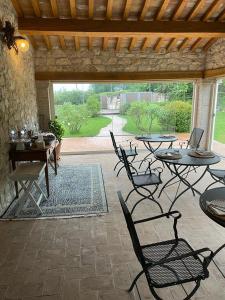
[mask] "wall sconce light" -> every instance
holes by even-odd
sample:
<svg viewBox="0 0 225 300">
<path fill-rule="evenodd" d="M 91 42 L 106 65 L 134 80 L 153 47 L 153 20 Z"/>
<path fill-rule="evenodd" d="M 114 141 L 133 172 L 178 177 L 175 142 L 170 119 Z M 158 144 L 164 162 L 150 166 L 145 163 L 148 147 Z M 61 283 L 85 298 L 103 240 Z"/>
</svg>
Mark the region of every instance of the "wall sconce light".
<svg viewBox="0 0 225 300">
<path fill-rule="evenodd" d="M 29 50 L 29 44 L 28 40 L 21 36 L 14 36 L 15 30 L 15 29 L 9 21 L 5 21 L 5 26 L 0 29 L 0 35 L 3 42 L 7 45 L 8 49 L 12 49 L 13 48 L 17 54 L 18 54 L 19 49 L 21 52 L 25 52 Z"/>
</svg>

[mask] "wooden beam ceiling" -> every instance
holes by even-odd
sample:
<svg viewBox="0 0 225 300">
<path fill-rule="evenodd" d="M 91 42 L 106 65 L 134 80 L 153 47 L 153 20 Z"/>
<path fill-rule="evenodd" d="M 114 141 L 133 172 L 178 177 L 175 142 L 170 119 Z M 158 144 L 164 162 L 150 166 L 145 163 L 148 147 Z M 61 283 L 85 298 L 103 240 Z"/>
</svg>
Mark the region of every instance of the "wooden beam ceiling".
<svg viewBox="0 0 225 300">
<path fill-rule="evenodd" d="M 179 19 L 179 18 L 183 11 L 186 4 L 186 0 L 180 0 L 173 13 L 171 17 L 171 20 L 175 21 L 175 20 Z"/>
<path fill-rule="evenodd" d="M 203 21 L 207 21 L 215 12 L 222 3 L 223 2 L 225 1 L 223 0 L 215 0 L 209 7 L 201 19 Z"/>
<path fill-rule="evenodd" d="M 144 20 L 147 13 L 149 9 L 150 5 L 150 1 L 153 1 L 151 0 L 145 0 L 144 3 L 143 7 L 140 14 L 139 20 L 142 21 Z"/>
<path fill-rule="evenodd" d="M 197 0 L 196 4 L 194 6 L 191 10 L 187 17 L 187 21 L 189 21 L 195 17 L 199 12 L 203 5 L 205 1 L 206 0 Z"/>
<path fill-rule="evenodd" d="M 76 18 L 76 0 L 70 0 L 70 6 L 71 16 L 72 18 Z"/>
<path fill-rule="evenodd" d="M 59 16 L 58 11 L 58 9 L 57 0 L 50 0 L 51 7 L 52 9 L 52 13 L 55 18 L 57 18 Z"/>
<path fill-rule="evenodd" d="M 58 35 L 88 37 L 86 36 L 95 37 L 164 37 L 166 36 L 170 38 L 184 37 L 197 38 L 206 38 L 225 37 L 225 27 L 223 23 L 219 22 L 195 22 L 157 21 L 147 22 L 139 21 L 135 22 L 123 21 L 78 20 L 70 19 L 57 19 L 29 18 L 19 18 L 18 23 L 19 31 L 24 34 L 51 35 Z"/>
<path fill-rule="evenodd" d="M 126 0 L 126 2 L 123 15 L 123 19 L 126 20 L 128 18 L 132 2 L 132 0 Z"/>
<path fill-rule="evenodd" d="M 62 49 L 66 49 L 66 45 L 65 41 L 64 36 L 59 36 L 59 39 L 60 45 Z"/>
<path fill-rule="evenodd" d="M 41 13 L 39 4 L 39 0 L 32 0 L 31 2 L 34 12 L 37 17 L 41 17 Z"/>
<path fill-rule="evenodd" d="M 170 0 L 163 0 L 159 9 L 156 15 L 155 19 L 157 20 L 161 20 L 165 13 Z"/>
<path fill-rule="evenodd" d="M 112 16 L 113 2 L 113 0 L 108 0 L 107 3 L 106 14 L 106 18 L 107 20 L 111 20 Z"/>
<path fill-rule="evenodd" d="M 88 3 L 88 15 L 90 19 L 92 19 L 94 15 L 94 0 L 89 0 Z"/>
<path fill-rule="evenodd" d="M 151 40 L 150 38 L 145 38 L 143 44 L 141 48 L 141 51 L 143 51 L 147 48 L 149 47 Z"/>
</svg>

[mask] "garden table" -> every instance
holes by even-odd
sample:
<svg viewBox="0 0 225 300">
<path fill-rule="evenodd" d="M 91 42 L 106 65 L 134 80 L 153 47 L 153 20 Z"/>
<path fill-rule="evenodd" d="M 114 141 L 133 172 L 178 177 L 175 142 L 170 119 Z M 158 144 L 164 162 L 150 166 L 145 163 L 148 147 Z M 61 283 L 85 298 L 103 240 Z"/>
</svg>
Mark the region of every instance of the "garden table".
<svg viewBox="0 0 225 300">
<path fill-rule="evenodd" d="M 144 158 L 140 165 L 141 166 L 142 164 L 149 156 L 154 155 L 155 152 L 160 148 L 163 143 L 169 143 L 169 144 L 167 148 L 168 149 L 172 148 L 173 142 L 175 142 L 177 140 L 176 136 L 172 135 L 166 135 L 154 134 L 150 134 L 152 135 L 140 136 L 136 136 L 135 139 L 136 139 L 143 142 L 144 144 L 144 145 L 149 152 Z M 150 163 L 152 164 L 157 160 L 156 158 L 155 160 Z"/>
<path fill-rule="evenodd" d="M 211 157 L 206 157 L 198 155 L 200 157 L 190 156 L 193 154 L 193 150 L 187 149 L 169 149 L 167 150 L 159 150 L 155 153 L 155 157 L 159 160 L 165 163 L 171 173 L 171 177 L 163 186 L 159 194 L 159 198 L 166 187 L 179 182 L 177 190 L 174 198 L 170 206 L 169 210 L 170 212 L 177 199 L 179 198 L 186 192 L 191 189 L 195 196 L 195 192 L 201 196 L 201 192 L 196 189 L 196 184 L 200 182 L 206 173 L 209 166 L 217 163 L 220 161 L 220 157 L 216 155 L 212 154 Z M 188 179 L 189 173 L 198 167 L 202 167 L 201 171 L 195 180 L 191 184 Z M 182 182 L 185 186 L 183 190 L 179 192 L 180 185 Z"/>
</svg>

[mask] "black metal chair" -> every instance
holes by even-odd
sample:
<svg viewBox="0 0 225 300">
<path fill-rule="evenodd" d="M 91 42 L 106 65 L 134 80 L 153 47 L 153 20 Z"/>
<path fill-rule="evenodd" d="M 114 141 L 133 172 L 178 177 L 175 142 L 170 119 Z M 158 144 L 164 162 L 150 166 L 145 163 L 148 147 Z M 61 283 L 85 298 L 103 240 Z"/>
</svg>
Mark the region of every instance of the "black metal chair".
<svg viewBox="0 0 225 300">
<path fill-rule="evenodd" d="M 208 172 L 209 172 L 214 181 L 210 184 L 209 185 L 206 189 L 207 190 L 212 186 L 217 183 L 220 183 L 224 185 L 225 183 L 225 170 L 221 169 L 214 169 L 208 168 Z"/>
<path fill-rule="evenodd" d="M 180 142 L 180 146 L 182 149 L 185 144 L 186 144 L 186 148 L 195 149 L 199 148 L 202 137 L 204 133 L 204 130 L 200 128 L 193 128 L 193 129 L 190 136 L 189 140 Z"/>
<path fill-rule="evenodd" d="M 122 165 L 118 171 L 116 176 L 118 176 L 121 171 L 124 167 L 124 165 L 121 152 L 120 149 L 121 148 L 117 146 L 114 135 L 112 131 L 110 131 L 110 134 L 113 146 L 115 153 L 117 156 L 119 160 L 116 164 L 114 168 L 114 172 L 115 171 L 118 165 L 122 163 Z M 128 157 L 132 159 L 128 162 L 130 163 L 133 162 L 135 158 L 138 154 L 135 146 L 134 150 L 132 147 L 132 141 L 130 141 L 129 144 L 129 149 L 125 150 L 127 158 Z"/>
<path fill-rule="evenodd" d="M 136 202 L 131 211 L 131 215 L 139 203 L 146 199 L 150 199 L 149 200 L 154 202 L 155 203 L 159 206 L 161 212 L 163 212 L 163 210 L 160 204 L 154 197 L 154 195 L 158 188 L 159 184 L 161 184 L 162 183 L 161 178 L 162 168 L 158 167 L 158 168 L 151 169 L 151 162 L 146 160 L 144 162 L 148 162 L 148 166 L 146 170 L 144 172 L 140 171 L 137 171 L 133 164 L 129 163 L 128 160 L 125 150 L 120 146 L 120 149 L 125 168 L 129 179 L 133 185 L 133 189 L 129 192 L 126 198 L 125 202 L 127 202 L 129 197 L 134 191 L 138 193 L 142 198 Z M 150 186 L 154 186 L 154 188 L 151 192 L 147 187 Z M 139 163 L 139 161 L 136 162 Z"/>
<path fill-rule="evenodd" d="M 148 285 L 151 292 L 155 299 L 162 300 L 162 299 L 157 293 L 156 289 L 173 286 L 190 282 L 194 282 L 195 286 L 189 294 L 186 293 L 184 300 L 190 299 L 198 289 L 201 281 L 209 277 L 209 273 L 207 268 L 213 257 L 213 252 L 207 248 L 203 248 L 195 251 L 185 239 L 178 238 L 177 227 L 177 222 L 181 215 L 178 211 L 174 211 L 149 218 L 133 221 L 132 217 L 126 205 L 120 191 L 118 195 L 123 212 L 130 235 L 135 253 L 142 267 L 142 270 L 134 279 L 128 291 L 131 292 L 134 286 L 141 275 L 145 274 Z M 162 218 L 164 217 L 169 218 L 173 218 L 173 226 L 175 239 L 160 242 L 152 244 L 141 245 L 136 230 L 135 225 Z M 203 255 L 204 252 L 209 252 L 209 255 L 205 257 Z"/>
</svg>

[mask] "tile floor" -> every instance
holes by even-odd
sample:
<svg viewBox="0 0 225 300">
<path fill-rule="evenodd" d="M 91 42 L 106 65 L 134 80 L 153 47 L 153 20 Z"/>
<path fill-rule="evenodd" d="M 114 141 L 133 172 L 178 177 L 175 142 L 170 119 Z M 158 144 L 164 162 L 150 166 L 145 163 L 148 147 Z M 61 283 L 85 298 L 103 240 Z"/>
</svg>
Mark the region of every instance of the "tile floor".
<svg viewBox="0 0 225 300">
<path fill-rule="evenodd" d="M 59 165 L 82 163 L 101 162 L 109 206 L 109 212 L 106 216 L 96 217 L 52 220 L 18 221 L 0 221 L 0 299 L 16 300 L 117 300 L 138 299 L 137 294 L 129 295 L 126 291 L 136 273 L 141 269 L 133 252 L 130 240 L 116 195 L 116 190 L 121 190 L 125 197 L 131 187 L 124 172 L 117 179 L 112 170 L 117 159 L 111 154 L 97 155 L 63 156 Z M 188 191 L 177 203 L 176 208 L 180 210 L 183 216 L 178 225 L 179 235 L 186 238 L 196 249 L 205 246 L 215 249 L 225 241 L 225 229 L 209 220 L 201 211 L 198 205 L 198 196 L 194 197 Z M 201 287 L 192 299 L 199 300 L 225 300 L 225 280 L 213 263 L 210 267 L 210 277 L 202 283 Z M 172 237 L 173 230 L 169 223 L 158 221 L 138 228 L 142 241 L 152 242 Z M 147 201 L 139 205 L 134 214 L 134 218 L 146 217 L 158 213 L 157 207 Z M 181 286 L 168 289 L 161 290 L 160 294 L 163 299 L 182 299 L 186 296 Z M 152 299 L 143 276 L 139 281 L 138 286 L 142 299 Z M 216 259 L 217 263 L 225 273 L 225 249 Z M 166 211 L 170 202 L 166 194 L 163 194 L 160 200 Z M 208 177 L 198 187 L 203 190 L 205 185 L 210 181 Z M 170 187 L 166 193 L 170 196 L 174 195 L 174 187 Z M 164 171 L 163 180 L 170 176 L 169 172 Z M 135 203 L 135 195 L 128 204 Z M 192 287 L 188 284 L 185 289 L 189 290 Z"/>
</svg>

